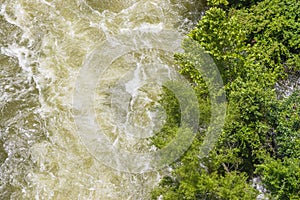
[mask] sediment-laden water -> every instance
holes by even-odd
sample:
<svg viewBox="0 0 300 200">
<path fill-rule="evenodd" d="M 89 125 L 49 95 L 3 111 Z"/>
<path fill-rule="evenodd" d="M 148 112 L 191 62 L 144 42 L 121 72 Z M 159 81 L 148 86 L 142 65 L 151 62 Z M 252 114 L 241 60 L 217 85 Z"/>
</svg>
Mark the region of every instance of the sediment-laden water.
<svg viewBox="0 0 300 200">
<path fill-rule="evenodd" d="M 106 42 L 125 42 L 134 38 L 143 41 L 144 33 L 153 33 L 152 37 L 163 29 L 183 37 L 184 33 L 195 24 L 201 14 L 199 10 L 203 9 L 200 1 L 178 0 L 113 0 L 67 1 L 43 0 L 2 1 L 0 11 L 0 43 L 1 47 L 0 64 L 0 199 L 148 199 L 150 190 L 158 181 L 164 170 L 141 173 L 122 172 L 105 165 L 88 150 L 79 136 L 74 117 L 73 101 L 76 82 L 82 66 L 86 65 L 89 55 Z M 139 143 L 135 140 L 127 141 L 129 133 L 137 127 L 142 137 L 150 137 L 148 129 L 155 130 L 161 126 L 162 120 L 149 109 L 146 113 L 142 110 L 149 105 L 156 106 L 159 89 L 155 84 L 141 84 L 145 77 L 151 78 L 151 74 L 171 73 L 172 57 L 173 52 L 144 50 L 139 52 L 128 52 L 115 60 L 98 81 L 95 96 L 95 108 L 98 124 L 103 127 L 113 143 L 131 151 L 151 151 L 145 143 Z M 157 41 L 161 41 L 161 50 L 168 49 L 169 42 L 173 37 L 160 39 L 157 34 Z M 122 99 L 132 98 L 129 110 L 122 107 Z M 125 98 L 122 92 L 118 92 L 122 84 L 130 97 Z M 114 99 L 116 107 L 108 109 L 108 99 Z M 112 49 L 107 49 L 106 54 L 114 53 Z M 135 87 L 142 87 L 136 94 Z M 113 114 L 121 116 L 116 119 Z M 133 31 L 135 35 L 129 35 Z"/>
</svg>

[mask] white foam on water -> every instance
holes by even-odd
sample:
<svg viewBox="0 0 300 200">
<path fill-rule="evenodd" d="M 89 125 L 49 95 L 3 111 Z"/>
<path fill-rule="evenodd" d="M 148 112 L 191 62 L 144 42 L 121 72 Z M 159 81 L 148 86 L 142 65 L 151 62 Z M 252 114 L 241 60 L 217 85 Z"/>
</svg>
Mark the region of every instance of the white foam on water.
<svg viewBox="0 0 300 200">
<path fill-rule="evenodd" d="M 152 187 L 159 181 L 162 172 L 157 172 L 134 174 L 119 172 L 104 165 L 90 154 L 78 136 L 73 117 L 72 102 L 74 88 L 78 73 L 90 52 L 106 40 L 112 42 L 127 42 L 125 41 L 117 41 L 115 35 L 128 33 L 132 30 L 140 32 L 139 38 L 145 33 L 156 34 L 165 29 L 177 31 L 182 31 L 174 28 L 174 24 L 183 20 L 169 0 L 145 0 L 120 3 L 120 12 L 97 9 L 90 6 L 89 1 L 29 0 L 27 1 L 5 1 L 1 6 L 0 14 L 6 22 L 19 28 L 21 32 L 18 38 L 1 47 L 1 54 L 16 59 L 22 70 L 22 75 L 26 80 L 19 81 L 18 76 L 15 81 L 5 83 L 3 92 L 0 97 L 1 102 L 10 102 L 18 100 L 27 102 L 31 98 L 37 98 L 39 102 L 30 107 L 20 111 L 5 122 L 6 127 L 2 134 L 6 134 L 15 126 L 24 137 L 29 138 L 27 143 L 18 144 L 19 140 L 7 142 L 6 147 L 8 154 L 8 159 L 13 160 L 14 148 L 19 150 L 23 148 L 30 157 L 29 167 L 19 172 L 24 177 L 26 184 L 20 185 L 21 190 L 15 189 L 11 196 L 20 199 L 148 199 Z M 133 77 L 125 83 L 124 90 L 136 100 L 140 95 L 138 90 L 151 75 L 160 71 L 171 77 L 171 72 L 168 65 L 163 65 L 164 61 L 157 57 L 157 53 L 152 53 L 151 63 L 154 68 L 152 72 L 142 68 L 145 58 L 143 62 L 128 58 L 127 62 L 135 62 Z M 122 124 L 114 126 L 113 116 L 107 115 L 108 112 L 97 113 L 100 120 L 107 129 L 113 145 L 132 150 L 142 148 L 149 151 L 154 151 L 155 147 L 147 147 L 147 144 L 138 144 L 139 140 L 122 133 Z M 107 78 L 103 83 L 101 96 L 108 91 L 108 85 L 114 86 L 126 71 L 115 64 Z M 39 118 L 26 129 L 22 120 L 31 120 L 31 118 Z M 146 118 L 153 119 L 157 113 L 145 110 Z M 6 172 L 8 177 L 15 170 L 18 166 L 9 166 Z M 45 134 L 46 139 L 34 139 L 39 132 Z M 20 89 L 9 84 L 19 85 L 30 85 Z M 145 104 L 154 99 L 148 97 L 143 99 Z M 153 128 L 156 122 L 150 121 L 148 126 Z M 166 69 L 155 69 L 156 64 Z M 103 96 L 103 103 L 109 103 L 107 99 Z M 6 104 L 2 104 L 0 110 L 5 108 Z M 15 185 L 22 184 L 15 180 Z M 101 106 L 102 110 L 109 109 Z M 146 171 L 149 166 L 144 166 Z M 151 43 L 147 46 L 151 49 Z M 128 55 L 124 55 L 126 61 Z"/>
</svg>

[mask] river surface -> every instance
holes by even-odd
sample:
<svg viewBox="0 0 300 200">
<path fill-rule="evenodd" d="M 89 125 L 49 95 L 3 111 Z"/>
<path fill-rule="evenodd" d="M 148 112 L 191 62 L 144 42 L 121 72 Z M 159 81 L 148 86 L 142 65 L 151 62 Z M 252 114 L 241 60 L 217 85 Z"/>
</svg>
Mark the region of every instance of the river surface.
<svg viewBox="0 0 300 200">
<path fill-rule="evenodd" d="M 170 44 L 176 44 L 174 51 L 178 48 L 185 33 L 193 27 L 201 15 L 202 6 L 199 1 L 181 0 L 61 0 L 27 0 L 13 1 L 0 0 L 0 48 L 0 171 L 0 199 L 112 199 L 150 199 L 149 193 L 166 170 L 148 171 L 146 169 L 133 173 L 103 162 L 87 146 L 78 131 L 85 121 L 79 117 L 75 118 L 78 106 L 74 110 L 74 98 L 81 98 L 75 90 L 80 90 L 79 76 L 82 81 L 89 81 L 89 77 L 81 76 L 83 67 L 94 63 L 90 60 L 92 52 L 101 54 L 104 58 L 114 54 L 113 43 L 120 43 L 141 44 L 149 50 L 131 51 L 124 51 L 122 55 L 117 55 L 110 67 L 100 73 L 101 77 L 94 82 L 96 91 L 94 95 L 95 102 L 94 109 L 97 121 L 113 144 L 129 151 L 145 152 L 153 150 L 146 142 L 140 142 L 140 138 L 147 138 L 162 125 L 164 112 L 151 112 L 150 108 L 145 113 L 144 108 L 157 106 L 160 88 L 155 83 L 145 84 L 142 80 L 155 79 L 155 74 L 166 74 L 166 78 L 172 73 L 172 50 Z M 130 109 L 124 107 L 123 100 L 130 101 Z M 137 137 L 132 137 L 132 132 L 141 134 Z M 100 69 L 102 60 L 97 60 Z M 155 51 L 151 49 L 155 41 Z M 108 106 L 113 101 L 113 106 Z"/>
</svg>

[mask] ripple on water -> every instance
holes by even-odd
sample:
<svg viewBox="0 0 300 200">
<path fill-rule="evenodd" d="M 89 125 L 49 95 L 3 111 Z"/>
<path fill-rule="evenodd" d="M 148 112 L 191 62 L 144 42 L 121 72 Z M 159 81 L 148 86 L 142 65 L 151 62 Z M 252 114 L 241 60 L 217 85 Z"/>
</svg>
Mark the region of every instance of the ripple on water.
<svg viewBox="0 0 300 200">
<path fill-rule="evenodd" d="M 104 0 L 100 2 L 96 0 L 61 1 L 57 0 L 29 0 L 27 1 L 3 1 L 0 13 L 0 45 L 1 49 L 0 62 L 0 117 L 0 199 L 144 199 L 149 197 L 148 193 L 160 177 L 160 172 L 153 172 L 138 174 L 132 174 L 115 171 L 94 159 L 84 147 L 78 137 L 72 114 L 72 97 L 75 83 L 78 73 L 89 53 L 105 40 L 113 40 L 121 31 L 138 30 L 147 32 L 165 29 L 184 32 L 195 23 L 195 16 L 200 16 L 201 13 L 194 15 L 201 6 L 200 1 L 180 0 L 171 1 L 147 0 L 138 1 L 134 0 Z M 120 66 L 125 63 L 119 59 Z"/>
</svg>

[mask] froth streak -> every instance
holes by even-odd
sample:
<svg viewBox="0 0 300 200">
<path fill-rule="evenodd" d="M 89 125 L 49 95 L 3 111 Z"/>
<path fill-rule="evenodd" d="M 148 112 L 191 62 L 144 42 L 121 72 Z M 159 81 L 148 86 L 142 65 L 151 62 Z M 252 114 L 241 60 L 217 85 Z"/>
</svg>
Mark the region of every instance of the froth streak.
<svg viewBox="0 0 300 200">
<path fill-rule="evenodd" d="M 78 137 L 72 114 L 72 96 L 77 75 L 87 55 L 104 40 L 114 41 L 114 35 L 130 30 L 138 30 L 146 32 L 154 32 L 160 29 L 167 29 L 182 32 L 181 28 L 186 26 L 187 22 L 180 13 L 187 13 L 186 4 L 194 4 L 190 1 L 160 1 L 156 0 L 126 1 L 82 1 L 30 0 L 26 1 L 3 1 L 0 12 L 1 18 L 1 53 L 6 58 L 1 60 L 1 84 L 0 88 L 1 96 L 1 117 L 0 121 L 1 135 L 0 147 L 1 165 L 0 177 L 2 184 L 0 188 L 1 198 L 26 199 L 148 199 L 148 193 L 154 184 L 158 182 L 161 172 L 155 172 L 139 174 L 122 173 L 105 166 L 96 160 L 83 146 Z"/>
</svg>

